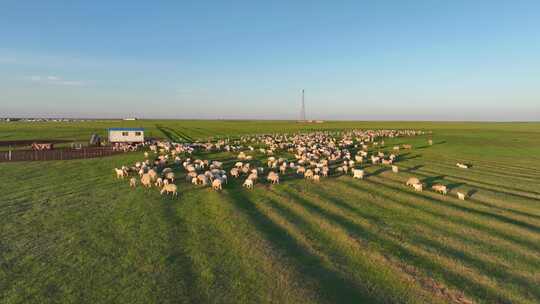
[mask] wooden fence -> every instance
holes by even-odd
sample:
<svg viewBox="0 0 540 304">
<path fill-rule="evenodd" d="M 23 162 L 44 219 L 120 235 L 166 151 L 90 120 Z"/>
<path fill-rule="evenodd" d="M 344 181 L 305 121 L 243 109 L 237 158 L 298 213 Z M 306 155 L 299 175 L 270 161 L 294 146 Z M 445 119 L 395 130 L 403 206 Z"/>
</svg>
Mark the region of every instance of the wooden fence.
<svg viewBox="0 0 540 304">
<path fill-rule="evenodd" d="M 75 159 L 94 158 L 108 156 L 123 153 L 122 151 L 116 151 L 109 147 L 86 147 L 79 149 L 72 149 L 68 148 L 64 149 L 44 150 L 39 151 L 25 150 L 1 151 L 0 154 L 0 162 L 23 161 L 36 161 L 59 160 L 68 160 Z"/>
</svg>

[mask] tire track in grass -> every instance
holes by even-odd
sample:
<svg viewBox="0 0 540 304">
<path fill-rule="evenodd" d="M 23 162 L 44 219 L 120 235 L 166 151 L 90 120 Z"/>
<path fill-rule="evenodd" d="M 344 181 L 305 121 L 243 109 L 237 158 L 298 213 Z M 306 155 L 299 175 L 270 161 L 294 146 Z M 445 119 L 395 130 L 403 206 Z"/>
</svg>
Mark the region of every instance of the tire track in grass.
<svg viewBox="0 0 540 304">
<path fill-rule="evenodd" d="M 374 223 L 372 218 L 369 220 L 370 224 L 366 226 L 362 221 L 358 222 L 359 218 L 332 205 L 317 198 L 308 191 L 300 193 L 296 188 L 292 190 L 287 189 L 283 192 L 310 210 L 318 213 L 325 218 L 349 229 L 350 233 L 354 234 L 357 230 L 359 226 L 373 232 L 367 236 L 369 240 L 377 243 L 384 242 L 391 242 L 395 243 L 389 248 L 383 248 L 387 255 L 394 256 L 395 246 L 399 243 L 405 243 L 408 248 L 416 248 L 419 243 L 423 242 L 432 245 L 431 248 L 437 248 L 438 251 L 443 252 L 448 260 L 459 256 L 458 263 L 474 272 L 476 276 L 488 275 L 498 281 L 502 280 L 507 284 L 510 290 L 519 289 L 521 294 L 531 293 L 534 298 L 540 298 L 540 293 L 530 292 L 534 285 L 534 279 L 522 273 L 514 273 L 509 267 L 502 267 L 506 263 L 498 264 L 491 261 L 492 257 L 478 251 L 474 255 L 467 251 L 459 251 L 463 248 L 463 244 L 459 242 L 450 242 L 445 238 L 444 246 L 436 235 L 422 234 L 411 234 L 410 230 L 405 237 L 402 232 L 393 230 L 393 233 L 381 228 L 386 226 L 384 218 L 378 217 Z M 428 280 L 424 279 L 419 280 L 424 282 Z M 442 235 L 446 235 L 445 231 Z"/>
</svg>

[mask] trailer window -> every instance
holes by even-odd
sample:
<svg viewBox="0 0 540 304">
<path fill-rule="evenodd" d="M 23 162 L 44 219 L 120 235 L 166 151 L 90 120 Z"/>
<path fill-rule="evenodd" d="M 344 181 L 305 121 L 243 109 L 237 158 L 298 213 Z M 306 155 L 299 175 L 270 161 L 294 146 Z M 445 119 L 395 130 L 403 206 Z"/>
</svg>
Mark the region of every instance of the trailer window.
<svg viewBox="0 0 540 304">
<path fill-rule="evenodd" d="M 128 132 L 122 132 L 122 136 L 128 136 Z"/>
<path fill-rule="evenodd" d="M 135 132 L 136 137 L 137 136 L 141 136 L 142 133 L 140 132 Z"/>
</svg>

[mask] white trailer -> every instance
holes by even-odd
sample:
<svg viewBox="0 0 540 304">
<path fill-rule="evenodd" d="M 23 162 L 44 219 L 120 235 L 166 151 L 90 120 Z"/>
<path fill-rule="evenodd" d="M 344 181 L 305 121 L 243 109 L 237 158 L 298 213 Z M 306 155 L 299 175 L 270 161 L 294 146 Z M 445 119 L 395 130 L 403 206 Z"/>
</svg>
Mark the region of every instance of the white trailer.
<svg viewBox="0 0 540 304">
<path fill-rule="evenodd" d="M 109 143 L 144 143 L 144 128 L 109 128 L 108 133 Z"/>
</svg>

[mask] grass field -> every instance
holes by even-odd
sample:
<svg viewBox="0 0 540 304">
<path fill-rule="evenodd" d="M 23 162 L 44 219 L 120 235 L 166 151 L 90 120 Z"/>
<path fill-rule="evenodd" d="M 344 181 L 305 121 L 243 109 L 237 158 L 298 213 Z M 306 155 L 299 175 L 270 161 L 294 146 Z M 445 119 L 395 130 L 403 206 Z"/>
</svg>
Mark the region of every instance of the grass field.
<svg viewBox="0 0 540 304">
<path fill-rule="evenodd" d="M 179 177 L 180 198 L 176 199 L 161 197 L 156 189 L 129 189 L 127 182 L 114 179 L 112 168 L 142 159 L 142 152 L 98 159 L 51 162 L 0 163 L 0 303 L 389 303 L 540 303 L 540 123 L 329 122 L 322 124 L 303 124 L 281 121 L 147 121 L 125 122 L 101 121 L 78 123 L 0 123 L 0 140 L 35 139 L 87 140 L 92 132 L 104 134 L 106 127 L 143 126 L 149 136 L 190 140 L 258 133 L 289 132 L 314 129 L 333 130 L 359 128 L 405 128 L 433 130 L 434 146 L 428 146 L 426 136 L 387 140 L 387 149 L 398 143 L 411 143 L 416 148 L 402 154 L 401 172 L 397 175 L 381 166 L 368 167 L 366 180 L 354 180 L 349 176 L 329 177 L 316 184 L 288 175 L 279 185 L 257 184 L 253 192 L 242 189 L 238 180 L 231 180 L 221 193 L 188 184 Z M 448 185 L 452 192 L 446 197 L 428 190 L 417 194 L 403 184 L 411 176 Z M 232 163 L 232 153 L 215 153 L 201 156 Z M 470 200 L 460 202 L 455 195 L 457 190 L 472 193 Z M 472 169 L 464 170 L 454 166 L 457 161 L 473 164 Z"/>
</svg>

